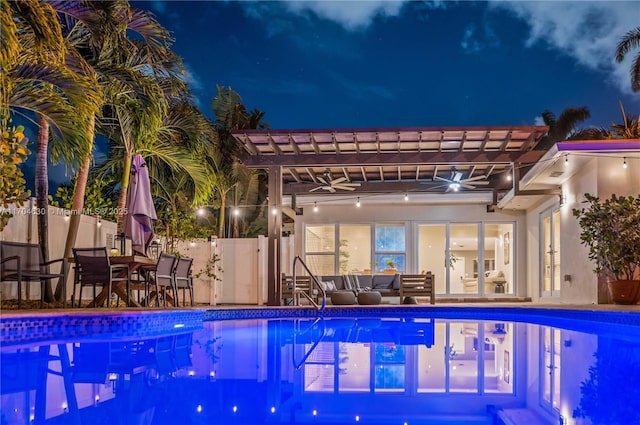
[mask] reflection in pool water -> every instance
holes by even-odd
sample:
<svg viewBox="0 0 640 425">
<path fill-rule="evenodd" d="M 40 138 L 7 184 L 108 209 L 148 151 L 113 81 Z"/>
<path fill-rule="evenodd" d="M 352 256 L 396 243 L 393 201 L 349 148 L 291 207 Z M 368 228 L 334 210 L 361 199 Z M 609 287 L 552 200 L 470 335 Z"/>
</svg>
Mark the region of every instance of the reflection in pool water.
<svg viewBox="0 0 640 425">
<path fill-rule="evenodd" d="M 505 321 L 456 319 L 359 317 L 349 318 L 227 320 L 206 322 L 198 329 L 178 329 L 172 334 L 143 338 L 123 337 L 100 340 L 95 336 L 30 346 L 1 346 L 1 421 L 2 425 L 33 424 L 330 424 L 529 424 L 640 424 L 635 408 L 640 392 L 640 337 L 628 332 L 622 335 L 600 327 L 598 334 L 580 330 Z"/>
</svg>

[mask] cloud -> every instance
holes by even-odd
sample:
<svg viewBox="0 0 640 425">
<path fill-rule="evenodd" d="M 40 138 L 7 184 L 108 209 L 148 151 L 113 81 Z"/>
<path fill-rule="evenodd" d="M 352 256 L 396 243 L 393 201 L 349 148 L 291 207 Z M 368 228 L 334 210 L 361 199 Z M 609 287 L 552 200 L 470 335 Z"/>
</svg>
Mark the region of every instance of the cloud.
<svg viewBox="0 0 640 425">
<path fill-rule="evenodd" d="M 539 116 L 535 116 L 533 122 L 534 120 L 534 125 L 539 126 L 546 125 L 546 124 L 543 119 L 541 115 L 537 115 Z"/>
<path fill-rule="evenodd" d="M 476 24 L 472 23 L 467 26 L 460 44 L 463 49 L 464 50 L 469 53 L 477 53 L 489 47 L 495 48 L 500 45 L 499 40 L 495 32 L 487 22 L 483 22 L 482 28 L 477 29 Z"/>
<path fill-rule="evenodd" d="M 270 22 L 267 30 L 271 35 L 293 29 L 293 23 L 282 14 L 282 12 L 308 18 L 311 14 L 321 19 L 337 23 L 346 30 L 352 32 L 365 30 L 372 25 L 377 18 L 387 18 L 399 16 L 402 12 L 403 6 L 410 0 L 352 0 L 348 1 L 338 0 L 287 0 L 279 2 L 240 2 L 248 16 Z M 443 0 L 432 0 L 415 5 L 421 9 L 433 9 L 445 7 L 447 2 Z"/>
<path fill-rule="evenodd" d="M 465 51 L 475 53 L 479 52 L 482 48 L 480 43 L 475 37 L 476 28 L 474 24 L 470 24 L 465 30 L 462 41 L 461 42 L 461 46 Z"/>
<path fill-rule="evenodd" d="M 550 47 L 572 58 L 581 66 L 607 74 L 611 83 L 618 87 L 624 93 L 631 93 L 629 73 L 633 53 L 621 64 L 617 64 L 614 57 L 617 44 L 625 33 L 637 27 L 640 22 L 640 9 L 635 1 L 619 1 L 615 2 L 549 1 L 515 2 L 493 1 L 490 6 L 512 13 L 529 26 L 529 36 L 526 42 L 527 47 L 540 43 L 545 43 Z"/>
<path fill-rule="evenodd" d="M 290 1 L 285 3 L 287 9 L 291 12 L 298 14 L 313 13 L 319 17 L 338 23 L 348 30 L 353 31 L 364 29 L 371 25 L 376 17 L 389 17 L 398 16 L 405 1 L 401 0 L 393 1 L 376 0 L 368 1 L 320 1 L 313 0 L 309 1 Z"/>
</svg>

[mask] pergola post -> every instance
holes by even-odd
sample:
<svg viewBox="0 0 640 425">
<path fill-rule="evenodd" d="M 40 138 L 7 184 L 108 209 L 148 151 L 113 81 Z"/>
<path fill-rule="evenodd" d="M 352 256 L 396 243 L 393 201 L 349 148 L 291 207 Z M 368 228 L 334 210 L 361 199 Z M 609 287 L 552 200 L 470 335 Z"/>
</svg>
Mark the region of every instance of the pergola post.
<svg viewBox="0 0 640 425">
<path fill-rule="evenodd" d="M 282 166 L 270 166 L 268 169 L 268 203 L 269 207 L 268 216 L 268 263 L 267 270 L 268 276 L 267 280 L 268 290 L 268 306 L 274 306 L 280 305 L 281 285 L 281 246 L 282 240 L 281 236 L 282 232 Z"/>
</svg>

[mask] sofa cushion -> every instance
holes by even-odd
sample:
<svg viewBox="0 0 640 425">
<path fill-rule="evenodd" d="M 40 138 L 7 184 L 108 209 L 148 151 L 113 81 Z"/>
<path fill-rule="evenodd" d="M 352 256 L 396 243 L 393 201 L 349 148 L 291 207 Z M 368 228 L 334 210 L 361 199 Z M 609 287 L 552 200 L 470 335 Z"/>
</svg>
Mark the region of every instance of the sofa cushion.
<svg viewBox="0 0 640 425">
<path fill-rule="evenodd" d="M 335 286 L 334 290 L 340 290 L 344 289 L 342 276 L 338 275 L 325 275 L 323 276 L 318 276 L 318 280 L 321 282 L 333 282 Z M 329 289 L 325 289 L 326 292 Z"/>
<path fill-rule="evenodd" d="M 335 280 L 323 280 L 325 281 L 320 281 L 320 284 L 322 288 L 326 291 L 336 291 L 337 289 L 336 285 L 334 281 Z"/>
<path fill-rule="evenodd" d="M 395 274 L 393 275 L 377 275 L 373 276 L 373 289 L 390 289 L 399 290 L 400 286 L 400 274 Z"/>
</svg>

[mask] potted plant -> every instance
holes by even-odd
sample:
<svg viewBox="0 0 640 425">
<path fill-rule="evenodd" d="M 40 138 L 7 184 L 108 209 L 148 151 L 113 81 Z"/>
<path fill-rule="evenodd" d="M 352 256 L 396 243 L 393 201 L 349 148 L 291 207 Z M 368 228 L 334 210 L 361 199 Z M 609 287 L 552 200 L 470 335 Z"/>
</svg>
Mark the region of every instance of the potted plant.
<svg viewBox="0 0 640 425">
<path fill-rule="evenodd" d="M 585 197 L 588 206 L 580 209 L 573 209 L 573 215 L 578 218 L 581 231 L 580 237 L 581 243 L 589 248 L 589 259 L 595 262 L 594 272 L 605 277 L 607 281 L 612 301 L 619 304 L 631 304 L 637 302 L 640 286 L 640 197 L 613 195 L 603 202 L 597 197 L 587 193 Z"/>
<path fill-rule="evenodd" d="M 387 268 L 382 272 L 385 274 L 394 274 L 397 272 L 395 260 L 390 259 L 386 261 Z"/>
</svg>

